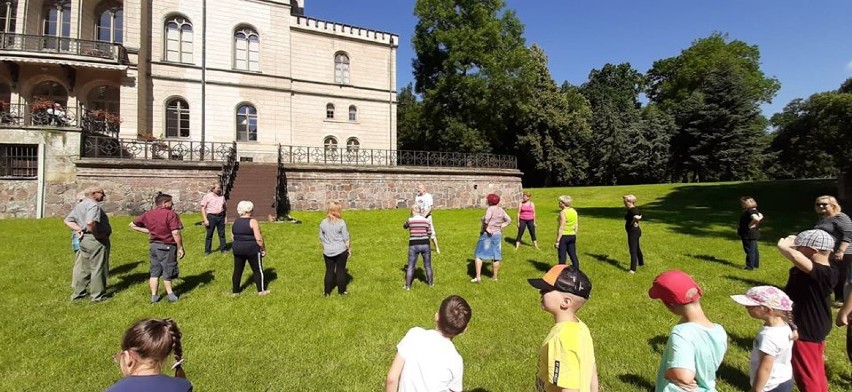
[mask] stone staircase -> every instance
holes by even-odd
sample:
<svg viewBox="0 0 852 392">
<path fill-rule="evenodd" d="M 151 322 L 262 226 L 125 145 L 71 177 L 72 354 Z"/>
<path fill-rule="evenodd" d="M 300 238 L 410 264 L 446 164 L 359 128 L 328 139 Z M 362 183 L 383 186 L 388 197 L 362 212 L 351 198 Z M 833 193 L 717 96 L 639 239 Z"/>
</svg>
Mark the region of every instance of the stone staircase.
<svg viewBox="0 0 852 392">
<path fill-rule="evenodd" d="M 276 215 L 276 191 L 278 172 L 278 165 L 274 163 L 262 163 L 240 162 L 236 174 L 234 184 L 229 196 L 228 205 L 228 220 L 232 223 L 238 217 L 237 210 L 238 203 L 243 200 L 248 200 L 254 203 L 253 217 L 260 221 L 266 221 L 270 215 L 275 219 Z"/>
</svg>

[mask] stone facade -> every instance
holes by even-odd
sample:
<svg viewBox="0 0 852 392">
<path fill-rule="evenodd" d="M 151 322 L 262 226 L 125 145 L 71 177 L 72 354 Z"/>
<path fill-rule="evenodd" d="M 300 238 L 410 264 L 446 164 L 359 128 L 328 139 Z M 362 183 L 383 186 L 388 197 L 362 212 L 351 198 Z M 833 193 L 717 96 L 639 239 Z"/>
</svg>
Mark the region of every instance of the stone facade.
<svg viewBox="0 0 852 392">
<path fill-rule="evenodd" d="M 288 196 L 293 210 L 324 210 L 330 201 L 340 201 L 347 209 L 374 209 L 407 208 L 412 205 L 418 184 L 424 184 L 433 197 L 437 209 L 486 207 L 485 198 L 491 192 L 501 196 L 501 205 L 505 208 L 516 208 L 520 202 L 522 188 L 520 172 L 516 170 L 494 169 L 468 169 L 401 167 L 389 168 L 292 165 L 285 168 Z"/>
</svg>

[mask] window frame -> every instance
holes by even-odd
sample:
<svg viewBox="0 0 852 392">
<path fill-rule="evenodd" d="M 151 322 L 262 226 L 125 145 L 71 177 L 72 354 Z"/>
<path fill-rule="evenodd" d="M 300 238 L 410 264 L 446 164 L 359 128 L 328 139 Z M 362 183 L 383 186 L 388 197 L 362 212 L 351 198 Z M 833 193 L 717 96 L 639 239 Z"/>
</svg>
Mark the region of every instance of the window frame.
<svg viewBox="0 0 852 392">
<path fill-rule="evenodd" d="M 173 14 L 165 19 L 163 25 L 163 61 L 167 62 L 187 64 L 194 64 L 194 26 L 190 19 L 180 14 Z M 175 34 L 177 34 L 177 39 L 172 41 L 176 42 L 177 47 L 177 51 L 170 51 L 169 44 L 170 40 L 169 31 L 169 25 L 173 23 L 175 27 Z M 170 58 L 169 53 L 176 53 L 176 59 Z"/>
<path fill-rule="evenodd" d="M 334 54 L 334 83 L 342 85 L 350 85 L 351 65 L 351 60 L 348 54 L 341 51 Z"/>
<path fill-rule="evenodd" d="M 164 137 L 167 139 L 187 139 L 191 137 L 191 108 L 186 100 L 181 97 L 171 97 L 166 101 L 165 110 L 166 108 Z M 170 116 L 172 112 L 174 112 L 176 120 L 175 136 L 170 136 Z M 181 125 L 184 119 L 187 125 L 184 129 Z M 187 131 L 185 136 L 181 135 L 183 130 Z M 172 104 L 176 104 L 173 109 Z M 185 108 L 181 106 L 185 104 Z"/>
<path fill-rule="evenodd" d="M 350 105 L 349 107 L 348 120 L 351 122 L 356 122 L 357 120 L 357 107 L 354 105 Z"/>
<path fill-rule="evenodd" d="M 236 123 L 236 131 L 235 140 L 238 142 L 258 142 L 258 113 L 256 107 L 250 103 L 243 103 L 237 106 L 235 117 Z M 241 120 L 246 122 L 244 131 L 245 135 L 245 140 L 240 138 L 241 131 L 240 129 L 241 125 Z M 251 139 L 252 132 L 250 125 L 254 122 L 254 140 Z M 242 109 L 247 109 L 247 113 L 242 113 Z M 254 112 L 249 112 L 249 109 Z"/>
<path fill-rule="evenodd" d="M 349 153 L 356 153 L 360 151 L 360 142 L 358 138 L 356 137 L 351 137 L 347 139 L 346 144 L 346 152 Z"/>
<path fill-rule="evenodd" d="M 2 17 L 2 25 L 0 25 L 0 32 L 9 33 L 15 33 L 17 25 L 17 12 L 18 0 L 5 0 L 0 5 L 0 9 L 6 15 Z"/>
<path fill-rule="evenodd" d="M 332 103 L 327 103 L 326 108 L 326 115 L 325 119 L 328 120 L 333 120 L 335 117 L 335 105 Z"/>
<path fill-rule="evenodd" d="M 95 22 L 94 35 L 93 40 L 100 42 L 115 44 L 123 44 L 124 31 L 123 20 L 123 4 L 116 1 L 107 1 L 99 5 L 95 14 L 96 19 Z M 110 25 L 106 27 L 102 26 L 101 23 L 106 13 L 111 13 L 111 17 L 109 20 Z M 100 39 L 100 32 L 105 29 L 109 31 L 109 40 L 107 41 Z M 121 29 L 117 30 L 116 27 L 116 21 L 121 21 Z M 117 32 L 119 32 L 117 40 L 116 38 Z"/>
<path fill-rule="evenodd" d="M 0 179 L 7 180 L 37 180 L 39 169 L 39 144 L 2 143 L 0 146 Z M 13 149 L 19 149 L 27 152 L 26 153 L 12 154 Z M 23 167 L 18 166 L 23 162 Z"/>
<path fill-rule="evenodd" d="M 253 72 L 261 72 L 260 65 L 260 44 L 259 33 L 254 27 L 246 25 L 241 25 L 234 30 L 233 39 L 233 61 L 232 66 L 234 70 Z M 241 60 L 238 56 L 242 51 L 245 58 Z M 240 48 L 241 42 L 244 42 L 245 48 Z M 254 54 L 256 59 L 252 60 L 252 54 Z M 244 63 L 242 68 L 240 62 Z M 242 34 L 244 38 L 238 36 Z"/>
</svg>

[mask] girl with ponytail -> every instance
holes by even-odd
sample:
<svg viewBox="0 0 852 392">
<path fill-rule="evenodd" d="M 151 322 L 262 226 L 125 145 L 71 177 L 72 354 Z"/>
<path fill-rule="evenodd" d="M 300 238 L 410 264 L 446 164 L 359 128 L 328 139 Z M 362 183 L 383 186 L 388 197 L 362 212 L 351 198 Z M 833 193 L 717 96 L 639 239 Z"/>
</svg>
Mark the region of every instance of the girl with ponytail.
<svg viewBox="0 0 852 392">
<path fill-rule="evenodd" d="M 135 323 L 125 332 L 121 345 L 121 350 L 113 356 L 113 360 L 117 363 L 124 377 L 105 391 L 108 392 L 138 392 L 147 391 L 170 392 L 190 392 L 194 389 L 186 377 L 183 367 L 182 333 L 173 319 L 144 319 Z M 174 357 L 174 363 L 171 367 L 175 372 L 175 377 L 171 377 L 161 374 L 163 368 L 172 353 Z"/>
</svg>

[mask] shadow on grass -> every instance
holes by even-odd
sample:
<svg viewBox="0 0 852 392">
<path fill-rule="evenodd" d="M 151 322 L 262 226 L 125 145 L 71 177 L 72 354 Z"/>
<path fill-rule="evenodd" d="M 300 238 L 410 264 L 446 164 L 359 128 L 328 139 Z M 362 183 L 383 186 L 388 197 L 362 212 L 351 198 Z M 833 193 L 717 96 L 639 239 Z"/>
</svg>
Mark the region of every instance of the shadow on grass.
<svg viewBox="0 0 852 392">
<path fill-rule="evenodd" d="M 517 242 L 515 237 L 511 237 L 507 235 L 504 235 L 503 241 L 508 244 L 509 244 L 513 247 L 515 247 L 516 246 L 518 242 Z M 523 241 L 521 241 L 521 244 L 523 244 Z"/>
<path fill-rule="evenodd" d="M 656 353 L 661 354 L 663 353 L 666 344 L 668 339 L 667 335 L 657 335 L 647 340 L 649 345 Z"/>
<path fill-rule="evenodd" d="M 699 260 L 704 261 L 712 262 L 732 267 L 740 267 L 740 265 L 727 260 L 721 259 L 715 256 L 711 255 L 699 254 L 700 255 L 692 254 L 685 254 L 685 256 Z"/>
<path fill-rule="evenodd" d="M 148 281 L 150 277 L 150 272 L 140 273 L 136 273 L 118 276 L 119 282 L 109 288 L 110 293 L 113 295 L 128 289 L 133 286 L 141 284 Z"/>
<path fill-rule="evenodd" d="M 528 262 L 535 268 L 539 271 L 543 272 L 547 272 L 552 266 L 548 263 L 535 260 L 529 258 Z"/>
<path fill-rule="evenodd" d="M 190 292 L 199 286 L 207 284 L 213 281 L 215 277 L 212 270 L 209 270 L 196 275 L 188 276 L 181 278 L 181 283 L 175 286 L 174 290 L 182 294 Z"/>
<path fill-rule="evenodd" d="M 646 391 L 654 391 L 655 388 L 652 382 L 638 375 L 634 374 L 622 374 L 617 376 L 618 379 L 631 387 L 631 390 Z"/>
<path fill-rule="evenodd" d="M 742 336 L 729 332 L 728 333 L 729 341 L 734 343 L 738 347 L 746 351 L 751 351 L 753 347 L 753 339 L 749 337 Z"/>
<path fill-rule="evenodd" d="M 740 370 L 722 362 L 717 373 L 719 378 L 724 381 L 733 386 L 738 390 L 743 391 L 749 390 L 750 386 L 750 382 L 749 375 Z"/>
<path fill-rule="evenodd" d="M 413 281 L 419 281 L 428 284 L 428 280 L 425 273 L 425 268 L 415 267 L 413 275 Z M 408 267 L 407 264 L 400 268 L 403 274 L 403 279 L 405 279 Z"/>
<path fill-rule="evenodd" d="M 482 388 L 478 387 L 473 389 L 467 390 L 465 391 L 467 392 L 490 392 L 489 390 Z"/>
<path fill-rule="evenodd" d="M 811 206 L 815 197 L 824 194 L 833 194 L 837 193 L 836 180 L 796 180 L 697 185 L 686 184 L 675 187 L 670 193 L 650 203 L 638 205 L 643 217 L 643 222 L 650 224 L 662 223 L 670 226 L 670 232 L 699 237 L 712 237 L 737 240 L 736 229 L 741 210 L 739 206 L 739 197 L 747 195 L 752 196 L 758 201 L 760 211 L 768 218 L 761 224 L 761 231 L 767 243 L 774 243 L 776 239 L 812 227 L 816 220 Z M 623 219 L 624 207 L 591 207 L 578 209 L 581 215 L 617 220 Z M 719 229 L 729 226 L 729 230 Z"/>
<path fill-rule="evenodd" d="M 276 270 L 273 268 L 267 268 L 263 270 L 264 286 L 268 288 L 271 282 L 275 281 L 278 277 Z M 249 279 L 240 286 L 240 292 L 243 291 L 254 283 L 254 272 L 249 277 Z"/>
<path fill-rule="evenodd" d="M 598 261 L 604 262 L 614 267 L 623 271 L 629 271 L 629 268 L 623 266 L 616 260 L 611 258 L 607 255 L 601 254 L 585 253 Z"/>
<path fill-rule="evenodd" d="M 476 278 L 475 265 L 475 259 L 468 259 L 467 272 L 468 276 L 472 278 Z M 483 262 L 483 266 L 481 272 L 482 276 L 493 277 L 493 272 L 486 267 L 491 263 Z"/>
<path fill-rule="evenodd" d="M 115 268 L 111 268 L 109 272 L 111 276 L 112 275 L 118 275 L 123 274 L 129 272 L 133 270 L 144 262 L 142 261 L 135 261 L 129 263 L 118 266 Z"/>
<path fill-rule="evenodd" d="M 784 281 L 777 283 L 771 283 L 754 279 L 747 278 L 733 275 L 725 275 L 724 277 L 727 279 L 740 282 L 746 284 L 744 285 L 748 287 L 761 286 L 771 286 L 782 287 L 785 283 Z"/>
</svg>

